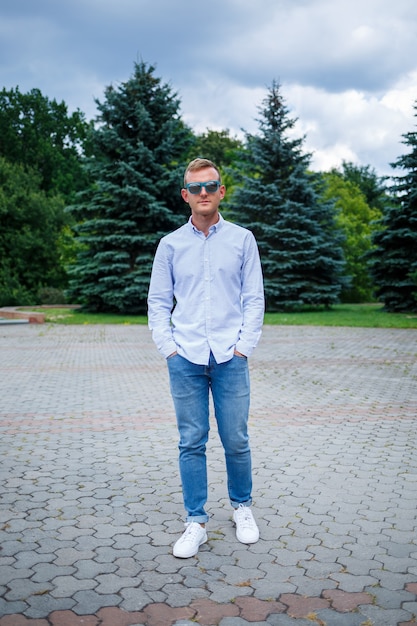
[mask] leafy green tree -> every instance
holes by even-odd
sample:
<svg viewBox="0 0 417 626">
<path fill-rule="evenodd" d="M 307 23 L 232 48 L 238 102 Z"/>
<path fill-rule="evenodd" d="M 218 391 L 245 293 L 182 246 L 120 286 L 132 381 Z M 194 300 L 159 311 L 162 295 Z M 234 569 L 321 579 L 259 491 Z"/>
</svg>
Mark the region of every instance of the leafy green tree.
<svg viewBox="0 0 417 626">
<path fill-rule="evenodd" d="M 33 304 L 37 302 L 39 290 L 44 286 L 59 288 L 65 283 L 65 276 L 62 267 L 60 237 L 65 218 L 64 213 L 64 201 L 60 195 L 51 196 L 39 189 L 40 183 L 38 174 L 29 170 L 18 164 L 13 164 L 0 157 L 0 306 L 12 305 Z"/>
<path fill-rule="evenodd" d="M 84 115 L 78 110 L 70 115 L 64 102 L 59 103 L 55 100 L 50 100 L 37 89 L 32 89 L 28 94 L 22 94 L 18 88 L 9 90 L 3 89 L 0 93 L 0 155 L 13 163 L 18 163 L 38 173 L 40 189 L 53 195 L 60 192 L 66 199 L 72 198 L 75 191 L 86 185 L 85 173 L 82 167 L 82 159 L 85 151 L 88 147 L 88 134 L 90 125 L 85 121 Z"/>
<path fill-rule="evenodd" d="M 381 212 L 376 208 L 369 206 L 366 198 L 357 184 L 345 179 L 344 175 L 336 170 L 333 170 L 329 173 L 322 174 L 326 185 L 323 196 L 324 200 L 332 200 L 335 204 L 336 209 L 335 220 L 336 225 L 344 234 L 342 245 L 346 262 L 346 273 L 351 279 L 349 285 L 344 288 L 341 295 L 342 302 L 370 302 L 373 298 L 373 286 L 370 271 L 368 254 L 372 248 L 372 235 L 376 228 L 375 223 L 381 216 Z"/>
<path fill-rule="evenodd" d="M 92 136 L 92 148 L 94 156 L 89 163 L 89 174 L 94 183 L 80 195 L 79 202 L 69 209 L 78 223 L 76 228 L 80 250 L 77 260 L 71 269 L 70 294 L 89 310 L 128 313 L 144 313 L 154 252 L 159 238 L 188 219 L 188 210 L 180 195 L 184 165 L 183 159 L 192 140 L 192 133 L 182 122 L 179 115 L 179 101 L 176 94 L 154 74 L 155 68 L 142 62 L 136 64 L 131 78 L 117 87 L 106 87 L 104 102 L 97 102 L 99 112 L 98 125 Z"/>
<path fill-rule="evenodd" d="M 395 177 L 392 189 L 394 200 L 391 206 L 386 207 L 381 222 L 382 230 L 374 235 L 374 243 L 376 248 L 372 256 L 373 260 L 372 272 L 376 288 L 376 295 L 384 303 L 385 309 L 392 312 L 411 311 L 417 311 L 417 177 L 417 131 L 412 131 L 403 135 L 403 143 L 408 149 L 407 153 L 397 159 L 393 167 L 403 170 L 403 174 Z M 417 102 L 414 106 L 417 115 Z"/>
<path fill-rule="evenodd" d="M 239 152 L 243 150 L 243 143 L 238 137 L 231 137 L 229 129 L 218 131 L 208 129 L 206 133 L 203 133 L 196 136 L 189 153 L 189 161 L 198 156 L 212 160 L 219 167 L 222 177 L 222 181 L 226 186 L 228 194 L 232 194 L 235 182 L 231 173 L 233 164 Z"/>
<path fill-rule="evenodd" d="M 387 185 L 388 177 L 382 177 L 378 175 L 375 169 L 368 165 L 359 165 L 351 162 L 343 161 L 342 166 L 340 171 L 340 175 L 344 180 L 357 186 L 364 196 L 368 205 L 372 210 L 376 210 L 381 215 L 385 207 L 390 201 L 390 196 L 387 189 Z M 339 173 L 336 169 L 331 171 L 335 172 Z"/>
<path fill-rule="evenodd" d="M 251 229 L 258 241 L 264 274 L 267 311 L 288 310 L 307 305 L 330 305 L 338 301 L 343 282 L 342 274 L 344 266 L 343 254 L 334 222 L 334 207 L 332 202 L 324 202 L 320 197 L 322 178 L 308 171 L 310 156 L 302 151 L 304 138 L 292 138 L 291 132 L 296 121 L 290 118 L 288 110 L 281 95 L 279 84 L 274 81 L 260 109 L 259 134 L 246 136 L 246 150 L 241 153 L 241 184 L 233 195 L 229 205 L 230 214 L 238 223 Z"/>
<path fill-rule="evenodd" d="M 230 166 L 233 162 L 236 151 L 242 149 L 242 141 L 236 137 L 231 137 L 228 129 L 219 131 L 207 129 L 207 132 L 197 135 L 192 146 L 192 154 L 190 154 L 190 160 L 198 156 L 212 160 L 217 165 L 222 168 Z"/>
<path fill-rule="evenodd" d="M 89 125 L 80 111 L 69 114 L 65 103 L 47 99 L 37 88 L 23 95 L 18 88 L 9 90 L 3 89 L 0 93 L 0 155 L 11 165 L 17 165 L 26 170 L 28 178 L 20 191 L 29 194 L 25 200 L 21 194 L 12 196 L 18 203 L 15 219 L 10 218 L 0 223 L 0 234 L 4 242 L 0 255 L 2 274 L 3 294 L 17 304 L 33 300 L 38 285 L 49 289 L 66 286 L 66 276 L 64 268 L 65 256 L 73 254 L 74 243 L 70 227 L 70 216 L 62 211 L 62 205 L 74 199 L 76 191 L 83 188 L 87 183 L 86 173 L 82 166 L 84 156 L 88 148 Z M 43 229 L 43 236 L 39 236 L 37 225 L 30 211 L 34 204 L 39 204 L 39 222 Z M 13 241 L 15 245 L 12 259 L 5 255 L 8 250 L 8 243 Z M 22 170 L 11 168 L 13 175 L 23 177 Z M 6 267 L 9 287 L 5 289 Z M 50 253 L 46 254 L 46 243 L 50 243 Z M 45 194 L 51 201 L 49 208 Z M 56 232 L 59 224 L 63 232 Z M 19 230 L 15 233 L 11 232 L 13 227 Z M 66 250 L 65 255 L 61 254 L 64 246 Z M 52 214 L 47 218 L 48 210 Z"/>
</svg>

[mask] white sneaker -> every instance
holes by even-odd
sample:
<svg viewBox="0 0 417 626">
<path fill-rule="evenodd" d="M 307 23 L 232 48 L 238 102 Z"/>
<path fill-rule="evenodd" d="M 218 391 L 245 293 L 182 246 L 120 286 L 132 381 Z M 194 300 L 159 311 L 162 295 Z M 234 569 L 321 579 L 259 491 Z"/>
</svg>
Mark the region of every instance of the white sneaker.
<svg viewBox="0 0 417 626">
<path fill-rule="evenodd" d="M 173 556 L 181 558 L 188 558 L 193 556 L 197 553 L 200 546 L 207 541 L 208 537 L 207 536 L 206 529 L 196 522 L 190 522 L 185 524 L 186 528 L 185 532 L 182 535 L 176 542 L 173 549 Z"/>
<path fill-rule="evenodd" d="M 241 504 L 240 504 L 238 508 L 234 510 L 233 519 L 236 525 L 236 538 L 242 543 L 247 544 L 256 543 L 259 538 L 259 530 L 250 508 Z"/>
</svg>

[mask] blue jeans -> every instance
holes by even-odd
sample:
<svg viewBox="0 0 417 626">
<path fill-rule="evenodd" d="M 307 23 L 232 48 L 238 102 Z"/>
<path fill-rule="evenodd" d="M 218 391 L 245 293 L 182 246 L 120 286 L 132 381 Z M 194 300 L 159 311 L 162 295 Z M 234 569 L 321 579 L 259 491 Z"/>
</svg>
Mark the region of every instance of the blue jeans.
<svg viewBox="0 0 417 626">
<path fill-rule="evenodd" d="M 208 366 L 194 364 L 177 354 L 167 359 L 171 392 L 173 398 L 180 438 L 179 443 L 179 465 L 183 491 L 184 504 L 187 514 L 187 521 L 207 522 L 209 518 L 204 508 L 207 501 L 208 490 L 207 483 L 206 447 L 209 435 L 209 393 L 211 389 L 218 430 L 225 454 L 228 493 L 231 504 L 236 508 L 240 503 L 250 507 L 251 502 L 252 480 L 251 455 L 247 428 L 249 411 L 250 391 L 248 363 L 246 357 L 234 355 L 231 360 L 218 365 L 211 353 Z"/>
</svg>

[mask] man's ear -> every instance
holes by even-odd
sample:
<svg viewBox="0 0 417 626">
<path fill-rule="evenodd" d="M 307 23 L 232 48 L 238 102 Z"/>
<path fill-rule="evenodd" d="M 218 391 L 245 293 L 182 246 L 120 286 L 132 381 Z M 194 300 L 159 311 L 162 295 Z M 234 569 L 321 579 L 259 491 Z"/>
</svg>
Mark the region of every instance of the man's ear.
<svg viewBox="0 0 417 626">
<path fill-rule="evenodd" d="M 188 191 L 184 188 L 182 188 L 181 191 L 181 195 L 183 199 L 187 204 L 188 202 Z"/>
</svg>

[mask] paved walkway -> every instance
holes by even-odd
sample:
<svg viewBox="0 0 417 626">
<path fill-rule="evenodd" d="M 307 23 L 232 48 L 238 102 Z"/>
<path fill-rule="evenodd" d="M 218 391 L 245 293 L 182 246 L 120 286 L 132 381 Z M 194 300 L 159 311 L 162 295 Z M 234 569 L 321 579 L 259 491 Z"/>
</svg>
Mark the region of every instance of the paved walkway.
<svg viewBox="0 0 417 626">
<path fill-rule="evenodd" d="M 146 326 L 59 326 L 26 324 L 0 326 L 0 626 L 193 626 L 235 626 L 265 624 L 284 626 L 407 626 L 417 623 L 417 330 L 266 327 L 260 345 L 251 360 L 252 380 L 251 430 L 254 467 L 254 509 L 262 534 L 259 543 L 247 547 L 236 542 L 225 486 L 224 462 L 214 422 L 208 451 L 210 484 L 208 541 L 194 558 L 182 560 L 172 557 L 171 546 L 182 531 L 183 509 L 177 467 L 177 437 L 164 360 L 156 353 Z"/>
</svg>

